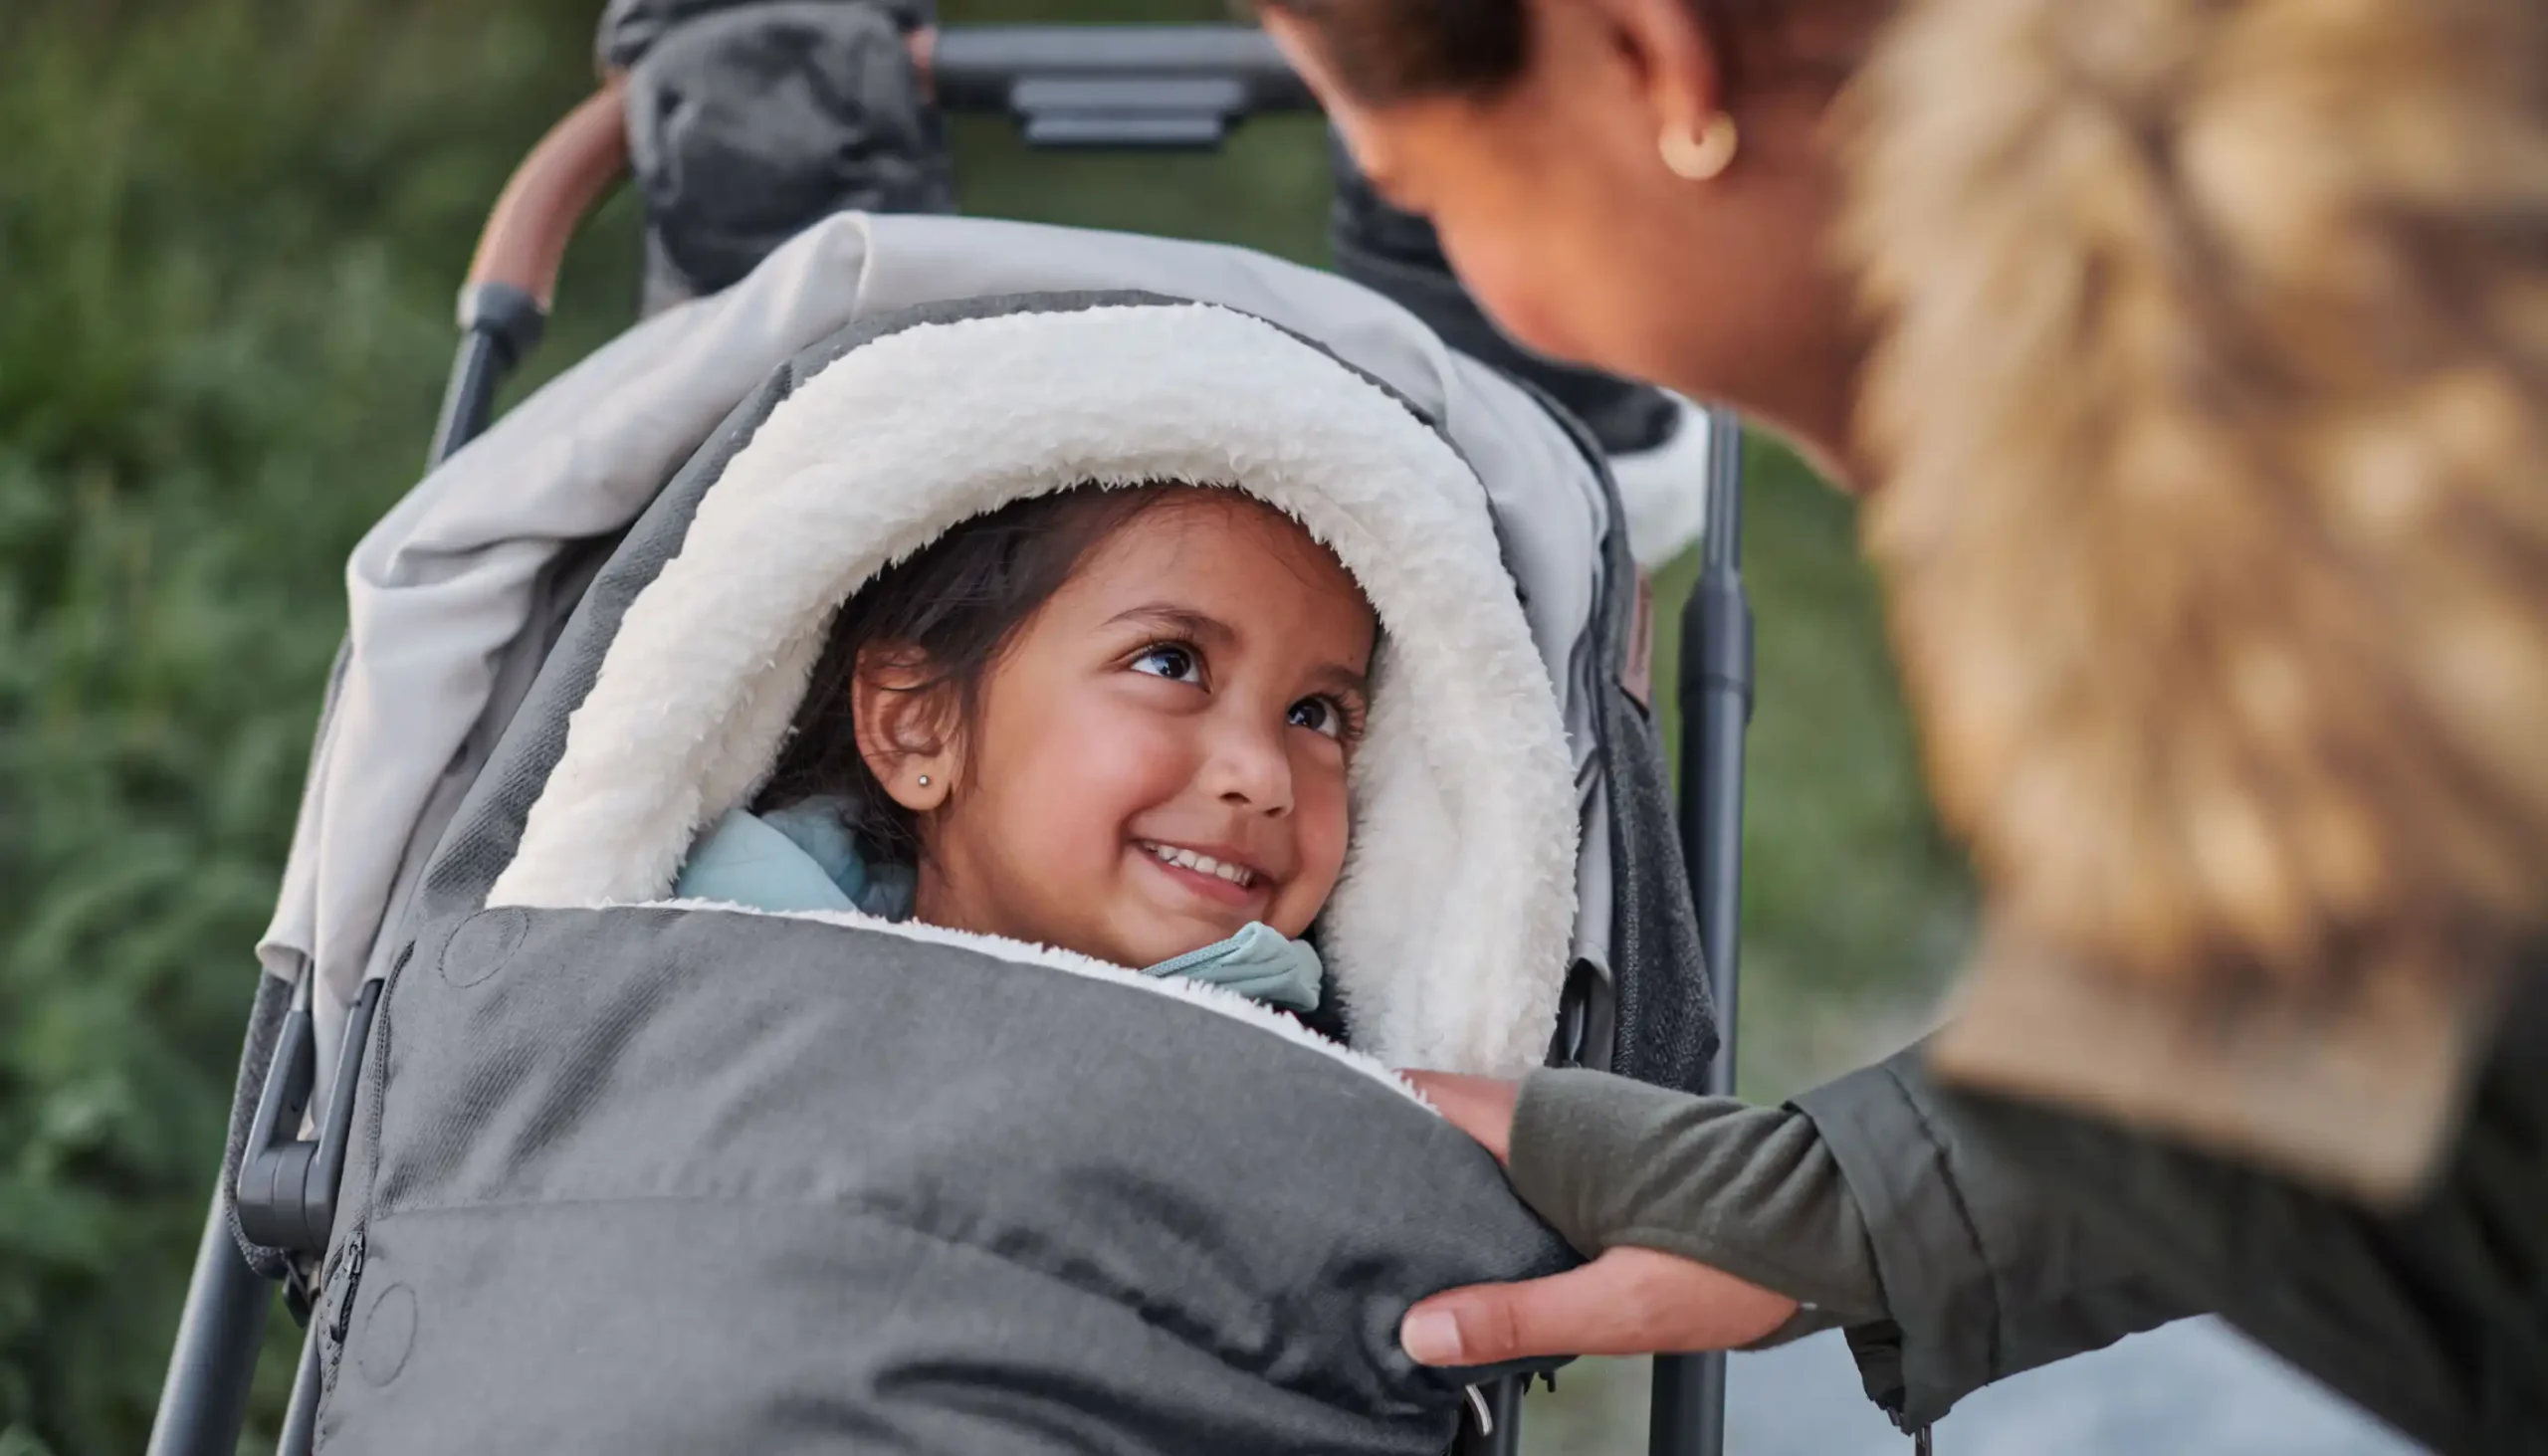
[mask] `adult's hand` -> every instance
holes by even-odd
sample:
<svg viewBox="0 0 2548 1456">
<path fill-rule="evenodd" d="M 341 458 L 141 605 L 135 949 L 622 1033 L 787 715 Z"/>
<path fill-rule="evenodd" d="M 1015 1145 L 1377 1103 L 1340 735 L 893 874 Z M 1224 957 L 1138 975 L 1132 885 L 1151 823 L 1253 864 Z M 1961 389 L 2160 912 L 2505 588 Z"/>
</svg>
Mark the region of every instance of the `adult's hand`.
<svg viewBox="0 0 2548 1456">
<path fill-rule="evenodd" d="M 1748 1346 L 1776 1331 L 1798 1313 L 1797 1301 L 1676 1254 L 1620 1246 L 1568 1273 L 1519 1284 L 1479 1286 L 1446 1292 L 1416 1304 L 1401 1324 L 1400 1342 L 1411 1357 L 1430 1366 L 1474 1366 L 1549 1355 L 1620 1355 L 1724 1350 Z M 1519 1088 L 1510 1082 L 1433 1073 L 1409 1073 L 1408 1078 L 1444 1116 L 1505 1163 Z"/>
<path fill-rule="evenodd" d="M 1400 1340 L 1409 1356 L 1426 1365 L 1465 1367 L 1547 1355 L 1624 1355 L 1734 1349 L 1755 1343 L 1785 1325 L 1798 1311 L 1798 1302 L 1694 1261 L 1650 1249 L 1619 1247 L 1571 1272 L 1520 1284 L 1479 1286 L 1443 1293 L 1415 1305 L 1401 1325 Z"/>
</svg>

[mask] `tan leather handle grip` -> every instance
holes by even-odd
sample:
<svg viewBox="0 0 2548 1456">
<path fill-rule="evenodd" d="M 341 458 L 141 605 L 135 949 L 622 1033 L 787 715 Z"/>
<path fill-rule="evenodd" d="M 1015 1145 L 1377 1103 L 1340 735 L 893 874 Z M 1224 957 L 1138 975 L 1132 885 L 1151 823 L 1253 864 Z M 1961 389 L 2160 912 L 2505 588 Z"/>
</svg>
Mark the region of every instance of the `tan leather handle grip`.
<svg viewBox="0 0 2548 1456">
<path fill-rule="evenodd" d="M 490 282 L 508 284 L 534 299 L 544 314 L 551 306 L 564 251 L 586 215 L 627 172 L 629 157 L 623 108 L 623 79 L 612 74 L 596 94 L 579 104 L 549 130 L 513 173 L 490 214 L 467 278 L 471 287 Z"/>
</svg>

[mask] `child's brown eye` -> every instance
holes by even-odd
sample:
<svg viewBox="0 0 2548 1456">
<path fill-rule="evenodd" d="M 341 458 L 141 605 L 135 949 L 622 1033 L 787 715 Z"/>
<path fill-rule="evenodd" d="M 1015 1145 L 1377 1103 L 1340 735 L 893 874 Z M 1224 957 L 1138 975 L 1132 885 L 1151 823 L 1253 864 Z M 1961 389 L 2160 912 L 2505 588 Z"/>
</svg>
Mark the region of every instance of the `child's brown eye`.
<svg viewBox="0 0 2548 1456">
<path fill-rule="evenodd" d="M 1330 737 L 1342 736 L 1343 716 L 1332 702 L 1324 698 L 1311 698 L 1292 705 L 1287 721 L 1291 726 L 1306 728 Z"/>
<path fill-rule="evenodd" d="M 1187 648 L 1174 644 L 1157 644 L 1144 650 L 1130 663 L 1134 671 L 1178 682 L 1193 682 L 1199 677 L 1199 663 L 1195 654 Z"/>
</svg>

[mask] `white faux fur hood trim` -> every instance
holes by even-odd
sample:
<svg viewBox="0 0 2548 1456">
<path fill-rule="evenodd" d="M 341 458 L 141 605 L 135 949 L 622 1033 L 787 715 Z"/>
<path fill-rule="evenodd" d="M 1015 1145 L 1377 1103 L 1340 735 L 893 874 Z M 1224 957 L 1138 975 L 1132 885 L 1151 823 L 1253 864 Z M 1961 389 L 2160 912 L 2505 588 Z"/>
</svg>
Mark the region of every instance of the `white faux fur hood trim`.
<svg viewBox="0 0 2548 1456">
<path fill-rule="evenodd" d="M 962 520 L 1020 499 L 1089 482 L 1119 486 L 1166 479 L 1240 488 L 1297 518 L 1359 579 L 1388 634 L 1354 779 L 1355 828 L 1344 876 L 1323 917 L 1323 947 L 1359 1049 L 1390 1065 L 1512 1075 L 1541 1063 L 1552 1037 L 1571 939 L 1578 819 L 1564 721 L 1498 549 L 1484 492 L 1454 451 L 1392 396 L 1310 345 L 1248 315 L 1204 306 L 1143 306 L 1019 313 L 912 327 L 854 348 L 782 400 L 703 499 L 680 553 L 630 606 L 491 905 L 580 909 L 662 899 L 701 829 L 746 799 L 771 766 L 838 604 L 878 572 Z"/>
</svg>

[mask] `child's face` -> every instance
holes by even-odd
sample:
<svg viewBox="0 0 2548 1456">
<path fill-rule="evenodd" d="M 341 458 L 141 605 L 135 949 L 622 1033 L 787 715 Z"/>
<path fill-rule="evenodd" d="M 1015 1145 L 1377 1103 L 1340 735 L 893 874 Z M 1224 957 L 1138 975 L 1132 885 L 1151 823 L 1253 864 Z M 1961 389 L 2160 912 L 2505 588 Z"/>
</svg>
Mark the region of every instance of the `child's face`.
<svg viewBox="0 0 2548 1456">
<path fill-rule="evenodd" d="M 1350 574 L 1294 522 L 1240 495 L 1212 490 L 1151 507 L 1091 550 L 1074 575 L 1023 628 L 984 682 L 972 727 L 943 759 L 947 797 L 926 815 L 917 912 L 922 921 L 1067 948 L 1137 968 L 1213 943 L 1260 920 L 1290 937 L 1302 935 L 1334 889 L 1348 844 L 1347 761 L 1363 722 L 1377 620 Z"/>
</svg>

